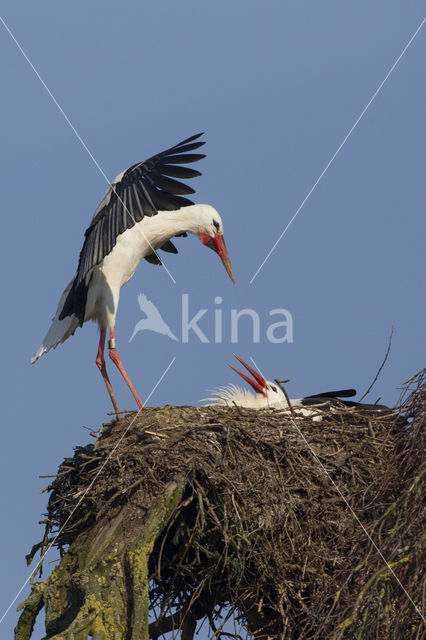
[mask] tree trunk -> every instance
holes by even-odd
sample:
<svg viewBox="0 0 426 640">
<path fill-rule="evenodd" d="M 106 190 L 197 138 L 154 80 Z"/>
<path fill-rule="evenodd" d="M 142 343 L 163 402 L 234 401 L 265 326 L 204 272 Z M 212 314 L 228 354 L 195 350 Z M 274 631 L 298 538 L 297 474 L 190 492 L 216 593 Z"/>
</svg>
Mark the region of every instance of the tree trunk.
<svg viewBox="0 0 426 640">
<path fill-rule="evenodd" d="M 155 541 L 170 519 L 183 491 L 183 481 L 170 482 L 145 515 L 137 519 L 134 507 L 130 510 L 125 506 L 112 521 L 98 523 L 91 530 L 80 535 L 70 547 L 60 562 L 46 581 L 33 584 L 31 595 L 18 607 L 23 610 L 15 630 L 15 640 L 29 640 L 37 614 L 44 605 L 46 612 L 46 637 L 55 640 L 85 640 L 91 635 L 94 640 L 149 640 L 148 624 L 149 602 L 148 563 Z"/>
</svg>

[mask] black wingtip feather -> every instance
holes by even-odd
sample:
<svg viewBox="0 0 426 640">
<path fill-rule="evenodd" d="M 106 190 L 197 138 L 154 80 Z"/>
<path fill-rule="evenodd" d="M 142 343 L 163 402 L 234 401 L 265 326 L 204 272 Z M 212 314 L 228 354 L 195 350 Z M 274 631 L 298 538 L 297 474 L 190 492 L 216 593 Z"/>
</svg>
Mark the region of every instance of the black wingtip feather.
<svg viewBox="0 0 426 640">
<path fill-rule="evenodd" d="M 202 174 L 199 171 L 191 168 L 172 165 L 173 164 L 165 164 L 161 166 L 161 173 L 166 176 L 183 179 L 189 179 L 200 176 Z"/>
<path fill-rule="evenodd" d="M 194 189 L 186 184 L 160 174 L 157 174 L 153 172 L 150 178 L 151 182 L 158 188 L 162 190 L 167 193 L 175 195 L 187 195 L 195 193 Z"/>
<path fill-rule="evenodd" d="M 207 154 L 185 154 L 183 153 L 179 155 L 168 155 L 166 156 L 168 163 L 173 165 L 180 164 L 184 164 L 196 162 L 205 158 Z"/>
<path fill-rule="evenodd" d="M 346 398 L 355 396 L 358 392 L 354 389 L 344 389 L 342 390 L 337 390 L 320 393 L 307 396 L 306 395 L 306 399 L 313 398 Z"/>
<path fill-rule="evenodd" d="M 202 132 L 193 135 L 183 140 L 173 147 L 174 148 L 178 147 L 184 144 L 189 143 L 201 137 L 206 132 Z"/>
</svg>

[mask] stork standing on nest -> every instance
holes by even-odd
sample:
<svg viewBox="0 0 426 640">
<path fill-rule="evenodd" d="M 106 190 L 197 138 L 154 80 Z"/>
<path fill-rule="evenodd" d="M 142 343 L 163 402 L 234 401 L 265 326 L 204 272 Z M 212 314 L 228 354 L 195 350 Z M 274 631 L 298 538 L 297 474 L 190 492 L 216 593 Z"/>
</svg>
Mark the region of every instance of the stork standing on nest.
<svg viewBox="0 0 426 640">
<path fill-rule="evenodd" d="M 230 278 L 234 282 L 233 272 L 223 236 L 223 225 L 220 215 L 212 206 L 195 204 L 184 196 L 194 193 L 193 188 L 173 178 L 187 179 L 202 175 L 197 171 L 182 165 L 203 159 L 205 154 L 191 153 L 205 143 L 197 138 L 203 134 L 197 134 L 158 154 L 143 162 L 133 165 L 114 179 L 101 201 L 87 230 L 75 277 L 62 294 L 53 322 L 39 349 L 31 361 L 33 363 L 42 355 L 64 341 L 88 320 L 98 321 L 100 337 L 96 360 L 116 412 L 120 411 L 106 369 L 104 354 L 106 334 L 109 329 L 109 356 L 124 378 L 140 409 L 145 408 L 122 364 L 116 348 L 115 329 L 117 311 L 121 287 L 132 277 L 143 258 L 154 264 L 162 265 L 156 249 L 174 253 L 178 251 L 169 239 L 189 233 L 197 235 L 203 244 L 212 249 L 219 255 Z"/>
<path fill-rule="evenodd" d="M 253 377 L 251 378 L 231 365 L 228 365 L 254 389 L 255 394 L 232 384 L 226 387 L 222 387 L 213 391 L 213 397 L 204 399 L 215 405 L 230 406 L 235 405 L 256 410 L 269 408 L 289 411 L 293 410 L 295 415 L 301 417 L 312 417 L 314 421 L 322 421 L 321 412 L 330 410 L 333 405 L 342 404 L 348 406 L 364 407 L 389 410 L 381 405 L 361 405 L 356 402 L 343 399 L 356 396 L 356 389 L 347 389 L 324 392 L 295 399 L 289 399 L 283 389 L 279 384 L 267 380 L 238 356 L 234 354 L 237 359 Z"/>
</svg>

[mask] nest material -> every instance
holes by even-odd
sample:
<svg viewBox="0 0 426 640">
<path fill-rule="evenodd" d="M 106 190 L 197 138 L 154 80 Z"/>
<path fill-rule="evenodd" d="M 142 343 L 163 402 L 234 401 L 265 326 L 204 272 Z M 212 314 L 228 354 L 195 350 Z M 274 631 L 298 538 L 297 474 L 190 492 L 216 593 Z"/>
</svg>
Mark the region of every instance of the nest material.
<svg viewBox="0 0 426 640">
<path fill-rule="evenodd" d="M 140 526 L 140 516 L 147 513 L 169 483 L 179 478 L 184 485 L 183 495 L 166 527 L 156 541 L 149 559 L 150 606 L 160 618 L 150 626 L 151 637 L 182 625 L 182 621 L 207 619 L 218 637 L 222 631 L 216 619 L 225 607 L 255 638 L 420 638 L 424 629 L 419 611 L 425 608 L 422 588 L 422 485 L 425 473 L 424 445 L 425 371 L 409 382 L 410 394 L 398 412 L 363 411 L 342 406 L 317 424 L 306 418 L 292 419 L 287 413 L 212 407 L 165 407 L 152 409 L 103 427 L 94 444 L 76 448 L 74 457 L 65 459 L 50 487 L 46 535 L 40 548 L 46 547 L 59 530 L 55 543 L 64 554 L 68 546 L 104 521 L 106 527 L 123 509 L 137 512 L 134 526 Z"/>
</svg>

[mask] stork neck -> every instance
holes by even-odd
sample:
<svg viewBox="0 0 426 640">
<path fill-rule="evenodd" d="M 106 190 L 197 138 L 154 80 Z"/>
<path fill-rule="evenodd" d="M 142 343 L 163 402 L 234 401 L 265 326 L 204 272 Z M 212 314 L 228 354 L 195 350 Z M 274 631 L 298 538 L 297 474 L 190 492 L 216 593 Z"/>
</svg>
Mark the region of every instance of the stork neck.
<svg viewBox="0 0 426 640">
<path fill-rule="evenodd" d="M 196 234 L 203 230 L 202 217 L 202 209 L 203 205 L 189 205 L 174 211 L 161 211 L 157 214 L 163 223 L 164 221 L 164 230 L 166 231 L 169 238 L 180 233 L 186 232 Z"/>
</svg>

